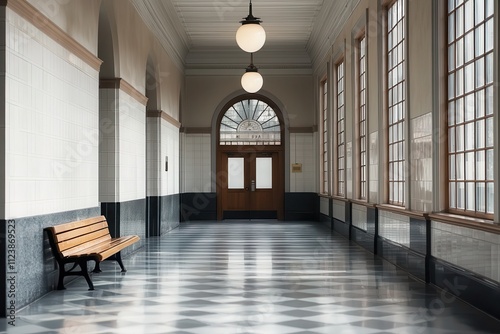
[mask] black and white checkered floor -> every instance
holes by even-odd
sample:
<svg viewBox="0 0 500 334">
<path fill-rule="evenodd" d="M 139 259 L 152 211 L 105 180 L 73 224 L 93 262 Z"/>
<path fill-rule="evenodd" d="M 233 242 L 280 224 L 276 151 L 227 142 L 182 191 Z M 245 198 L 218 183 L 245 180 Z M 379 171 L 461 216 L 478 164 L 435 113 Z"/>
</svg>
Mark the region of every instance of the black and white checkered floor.
<svg viewBox="0 0 500 334">
<path fill-rule="evenodd" d="M 255 333 L 276 334 L 353 333 L 357 334 L 416 333 L 500 333 L 500 323 L 466 304 L 411 278 L 385 261 L 369 253 L 318 223 L 294 222 L 233 221 L 186 223 L 160 238 L 148 239 L 147 246 L 123 260 L 129 272 L 121 274 L 117 265 L 111 262 L 104 262 L 102 273 L 92 275 L 96 290 L 88 292 L 86 282 L 80 278 L 68 284 L 66 291 L 54 291 L 19 312 L 16 317 L 16 327 L 7 325 L 4 318 L 0 320 L 0 329 L 9 333 L 70 333 L 75 334 L 106 333 L 167 333 L 226 334 Z"/>
</svg>

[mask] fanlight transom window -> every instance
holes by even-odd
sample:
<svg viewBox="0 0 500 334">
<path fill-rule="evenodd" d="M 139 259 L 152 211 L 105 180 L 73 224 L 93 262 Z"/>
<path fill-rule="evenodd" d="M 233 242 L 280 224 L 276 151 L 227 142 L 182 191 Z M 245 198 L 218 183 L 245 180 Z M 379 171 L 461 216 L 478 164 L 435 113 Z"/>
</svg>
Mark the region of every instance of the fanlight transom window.
<svg viewBox="0 0 500 334">
<path fill-rule="evenodd" d="M 238 102 L 233 105 L 227 110 L 222 118 L 220 126 L 220 145 L 281 145 L 281 132 L 280 121 L 272 107 L 260 100 L 254 99 L 246 99 Z"/>
</svg>

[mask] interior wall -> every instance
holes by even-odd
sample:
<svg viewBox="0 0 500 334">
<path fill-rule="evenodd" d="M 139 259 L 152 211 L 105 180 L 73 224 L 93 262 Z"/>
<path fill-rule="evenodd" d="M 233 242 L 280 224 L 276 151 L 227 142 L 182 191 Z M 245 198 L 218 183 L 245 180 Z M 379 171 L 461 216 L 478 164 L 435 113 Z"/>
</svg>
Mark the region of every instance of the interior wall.
<svg viewBox="0 0 500 334">
<path fill-rule="evenodd" d="M 179 136 L 178 120 L 180 105 L 180 91 L 183 84 L 183 70 L 176 67 L 128 1 L 109 0 L 97 1 L 58 0 L 25 2 L 13 0 L 1 6 L 2 30 L 7 38 L 0 39 L 6 66 L 1 77 L 2 101 L 5 105 L 5 114 L 1 117 L 0 132 L 5 141 L 1 149 L 1 224 L 0 231 L 4 231 L 8 221 L 15 224 L 17 237 L 16 251 L 17 275 L 17 293 L 15 299 L 7 300 L 4 283 L 0 284 L 2 291 L 0 316 L 5 316 L 5 305 L 14 303 L 17 308 L 23 307 L 54 288 L 57 281 L 57 267 L 47 248 L 47 242 L 43 232 L 44 227 L 100 215 L 102 201 L 110 201 L 121 219 L 118 231 L 122 234 L 136 234 L 145 240 L 146 162 L 146 113 L 145 92 L 147 56 L 152 54 L 158 70 L 159 104 L 167 116 L 168 124 L 162 119 L 162 156 L 172 156 L 170 173 L 161 175 L 162 195 L 167 194 L 173 197 L 162 196 L 161 231 L 165 232 L 178 224 Z M 112 50 L 115 54 L 114 75 L 118 86 L 100 89 L 98 49 L 98 23 L 101 3 L 114 14 L 110 20 L 110 30 L 114 42 Z M 0 232 L 0 248 L 6 246 L 6 234 Z M 5 283 L 6 267 L 0 266 L 0 275 Z M 46 21 L 40 24 L 41 15 L 46 15 Z M 137 243 L 126 252 L 142 244 Z"/>
</svg>

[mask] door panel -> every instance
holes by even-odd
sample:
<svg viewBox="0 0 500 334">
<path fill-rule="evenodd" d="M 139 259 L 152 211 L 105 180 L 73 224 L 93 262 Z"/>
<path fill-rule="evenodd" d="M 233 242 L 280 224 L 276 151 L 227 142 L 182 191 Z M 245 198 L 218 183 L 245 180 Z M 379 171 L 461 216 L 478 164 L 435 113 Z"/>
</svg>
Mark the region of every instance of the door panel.
<svg viewBox="0 0 500 334">
<path fill-rule="evenodd" d="M 221 201 L 220 218 L 279 218 L 281 214 L 282 189 L 279 174 L 280 162 L 278 152 L 262 153 L 246 153 L 224 152 L 221 156 L 221 165 L 223 174 L 227 175 L 227 182 L 223 182 L 220 186 L 221 195 L 220 197 Z"/>
</svg>

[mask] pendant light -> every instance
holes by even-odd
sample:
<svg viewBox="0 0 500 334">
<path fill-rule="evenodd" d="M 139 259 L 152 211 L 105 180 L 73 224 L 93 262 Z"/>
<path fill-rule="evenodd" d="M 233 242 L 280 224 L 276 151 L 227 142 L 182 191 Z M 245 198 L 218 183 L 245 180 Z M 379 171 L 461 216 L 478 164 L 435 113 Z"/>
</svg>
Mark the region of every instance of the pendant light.
<svg viewBox="0 0 500 334">
<path fill-rule="evenodd" d="M 252 4 L 251 0 L 250 0 L 249 9 L 249 15 L 240 22 L 242 25 L 237 31 L 236 36 L 236 40 L 239 47 L 246 52 L 253 53 L 261 49 L 265 42 L 266 38 L 266 34 L 264 28 L 259 24 L 262 22 L 259 18 L 252 16 Z"/>
<path fill-rule="evenodd" d="M 253 54 L 251 54 L 251 61 L 250 65 L 246 68 L 246 72 L 244 74 L 241 79 L 241 84 L 244 90 L 250 93 L 255 93 L 261 89 L 263 85 L 263 79 L 260 73 L 258 73 L 258 69 L 253 63 Z"/>
</svg>

